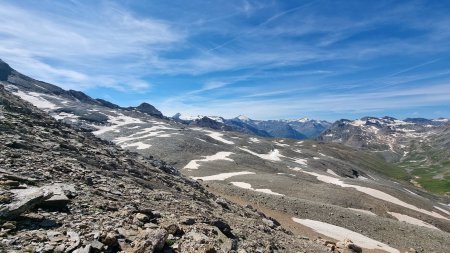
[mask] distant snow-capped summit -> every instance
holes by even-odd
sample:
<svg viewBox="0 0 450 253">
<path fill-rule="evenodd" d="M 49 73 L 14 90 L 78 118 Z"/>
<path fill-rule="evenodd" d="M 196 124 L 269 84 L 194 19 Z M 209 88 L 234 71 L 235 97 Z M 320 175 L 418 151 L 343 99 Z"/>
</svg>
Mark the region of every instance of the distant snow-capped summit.
<svg viewBox="0 0 450 253">
<path fill-rule="evenodd" d="M 248 117 L 244 115 L 240 115 L 237 117 L 235 118 L 238 119 L 241 121 L 248 121 L 252 120 Z"/>
<path fill-rule="evenodd" d="M 207 116 L 199 115 L 195 116 L 182 114 L 180 113 L 176 113 L 173 117 L 172 115 L 172 119 L 177 120 L 187 121 L 191 121 L 200 120 L 206 117 L 214 121 L 216 121 L 220 123 L 224 123 L 224 119 L 222 117 L 216 116 Z"/>
</svg>

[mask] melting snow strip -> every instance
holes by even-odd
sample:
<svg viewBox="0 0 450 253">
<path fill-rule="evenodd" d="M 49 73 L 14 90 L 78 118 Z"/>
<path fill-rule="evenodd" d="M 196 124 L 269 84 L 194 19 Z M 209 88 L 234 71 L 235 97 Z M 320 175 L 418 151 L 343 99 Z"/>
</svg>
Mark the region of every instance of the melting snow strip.
<svg viewBox="0 0 450 253">
<path fill-rule="evenodd" d="M 19 90 L 19 91 L 13 93 L 16 95 L 29 102 L 35 106 L 41 109 L 54 109 L 58 108 L 56 105 L 41 97 L 41 94 L 34 92 L 32 92 L 26 93 Z"/>
<path fill-rule="evenodd" d="M 125 148 L 128 147 L 136 147 L 136 149 L 140 150 L 149 148 L 152 145 L 148 144 L 141 142 L 137 142 L 133 143 L 120 145 Z"/>
<path fill-rule="evenodd" d="M 139 119 L 127 116 L 123 114 L 119 114 L 118 116 L 114 116 L 108 115 L 108 122 L 112 125 L 108 126 L 97 126 L 98 130 L 93 132 L 93 134 L 98 135 L 103 134 L 107 132 L 117 130 L 119 127 L 130 124 L 140 124 L 144 123 Z"/>
<path fill-rule="evenodd" d="M 435 208 L 446 214 L 450 216 L 450 212 L 444 209 L 437 206 L 434 206 L 434 208 Z"/>
<path fill-rule="evenodd" d="M 251 142 L 256 143 L 260 143 L 260 140 L 257 138 L 252 137 L 248 140 Z"/>
<path fill-rule="evenodd" d="M 302 165 L 305 165 L 306 167 L 307 163 L 307 159 L 298 158 L 294 158 L 296 159 L 293 159 L 295 163 Z"/>
<path fill-rule="evenodd" d="M 365 187 L 357 185 L 347 184 L 337 178 L 329 176 L 307 171 L 302 170 L 302 172 L 309 174 L 316 177 L 320 181 L 348 188 L 353 188 L 359 191 L 369 195 L 375 198 L 405 207 L 418 212 L 442 219 L 449 220 L 449 219 L 436 212 L 423 209 L 417 207 L 413 205 L 407 203 L 393 196 L 379 190 L 373 189 L 374 188 Z"/>
<path fill-rule="evenodd" d="M 388 213 L 393 216 L 398 220 L 407 223 L 415 225 L 439 230 L 438 228 L 434 226 L 419 219 L 406 215 L 398 213 L 392 212 L 388 212 Z"/>
<path fill-rule="evenodd" d="M 259 154 L 254 152 L 250 150 L 245 148 L 239 147 L 242 150 L 266 160 L 275 161 L 279 161 L 281 160 L 280 157 L 284 157 L 285 156 L 281 155 L 278 149 L 275 149 L 271 151 L 267 154 Z"/>
<path fill-rule="evenodd" d="M 243 182 L 231 182 L 232 185 L 245 189 L 252 190 L 258 192 L 260 192 L 268 194 L 280 196 L 284 196 L 284 194 L 277 193 L 272 191 L 273 190 L 267 189 L 256 189 L 252 188 L 251 184 Z"/>
<path fill-rule="evenodd" d="M 334 170 L 328 169 L 327 169 L 326 173 L 327 171 L 327 173 L 335 176 L 340 177 L 340 176 L 333 171 Z"/>
<path fill-rule="evenodd" d="M 392 253 L 400 253 L 400 251 L 385 244 L 353 231 L 345 228 L 322 222 L 314 220 L 306 219 L 300 219 L 293 217 L 292 219 L 293 221 L 308 227 L 319 233 L 336 240 L 342 241 L 346 239 L 350 239 L 354 243 L 359 246 L 363 248 L 370 249 L 383 250 Z"/>
<path fill-rule="evenodd" d="M 202 177 L 191 177 L 195 180 L 212 181 L 222 181 L 231 177 L 242 175 L 257 174 L 253 172 L 243 171 L 241 172 L 222 173 L 220 174 L 214 175 Z"/>
<path fill-rule="evenodd" d="M 188 163 L 184 168 L 185 169 L 198 169 L 200 165 L 199 162 L 205 162 L 217 160 L 234 161 L 233 159 L 227 157 L 234 153 L 230 152 L 219 152 L 215 154 L 210 156 L 206 156 L 202 159 L 193 160 Z"/>
<path fill-rule="evenodd" d="M 167 133 L 163 130 L 173 130 L 175 131 L 179 129 L 177 129 L 168 127 L 161 125 L 157 125 L 147 128 L 145 128 L 140 131 L 130 135 L 126 137 L 119 137 L 114 140 L 117 143 L 121 143 L 134 140 L 140 139 L 144 139 L 150 137 L 169 137 L 176 133 Z"/>
<path fill-rule="evenodd" d="M 227 140 L 223 138 L 222 139 L 223 134 L 218 132 L 211 131 L 200 128 L 192 128 L 192 129 L 197 131 L 206 132 L 208 136 L 214 139 L 224 143 L 227 144 L 231 145 L 235 143 L 234 142 Z"/>
</svg>

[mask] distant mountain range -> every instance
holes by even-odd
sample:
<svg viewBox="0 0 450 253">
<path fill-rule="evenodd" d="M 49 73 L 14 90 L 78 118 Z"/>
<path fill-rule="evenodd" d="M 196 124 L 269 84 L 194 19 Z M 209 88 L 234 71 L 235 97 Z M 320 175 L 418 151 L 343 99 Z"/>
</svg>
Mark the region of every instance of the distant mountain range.
<svg viewBox="0 0 450 253">
<path fill-rule="evenodd" d="M 322 132 L 330 127 L 332 123 L 325 121 L 313 120 L 306 118 L 295 120 L 255 120 L 243 115 L 230 119 L 226 119 L 216 116 L 188 116 L 177 113 L 171 118 L 174 120 L 185 124 L 194 125 L 216 129 L 235 131 L 252 134 L 264 137 L 289 138 L 294 139 L 313 139 L 319 136 L 321 132 Z"/>
</svg>

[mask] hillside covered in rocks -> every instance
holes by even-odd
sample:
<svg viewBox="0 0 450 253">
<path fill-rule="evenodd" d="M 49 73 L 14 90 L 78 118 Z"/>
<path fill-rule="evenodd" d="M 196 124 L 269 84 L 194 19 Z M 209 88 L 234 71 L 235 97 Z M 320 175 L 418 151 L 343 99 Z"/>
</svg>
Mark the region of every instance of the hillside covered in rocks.
<svg viewBox="0 0 450 253">
<path fill-rule="evenodd" d="M 300 238 L 280 227 L 279 223 L 250 207 L 241 207 L 209 193 L 196 182 L 179 174 L 176 169 L 158 160 L 120 149 L 112 143 L 96 138 L 90 133 L 71 128 L 10 93 L 0 85 L 0 252 L 160 252 L 327 252 L 328 248 L 305 238 Z"/>
<path fill-rule="evenodd" d="M 68 251 L 96 252 L 120 250 L 127 252 L 136 252 L 135 245 L 144 239 L 138 235 L 145 228 L 170 230 L 171 224 L 176 223 L 182 232 L 168 232 L 156 249 L 168 252 L 319 252 L 325 250 L 362 252 L 445 252 L 450 246 L 450 201 L 447 196 L 431 194 L 406 181 L 392 179 L 405 174 L 400 167 L 386 161 L 378 154 L 336 143 L 320 141 L 262 137 L 221 129 L 181 123 L 160 115 L 157 109 L 149 104 L 133 107 L 121 107 L 104 100 L 94 99 L 79 91 L 63 90 L 57 86 L 30 78 L 15 71 L 6 64 L 0 64 L 0 83 L 5 86 L 3 104 L 18 103 L 23 110 L 15 111 L 16 118 L 41 116 L 23 125 L 19 120 L 4 116 L 6 150 L 14 150 L 14 164 L 24 164 L 24 173 L 5 167 L 2 179 L 5 185 L 3 209 L 5 245 L 16 245 L 15 252 L 22 248 L 17 231 L 29 231 L 30 225 L 19 227 L 17 221 L 28 212 L 49 212 L 48 202 L 64 203 L 65 213 L 73 214 L 73 205 L 87 192 L 83 208 L 93 210 L 79 215 L 77 220 L 96 225 L 88 231 L 92 236 L 75 231 L 80 239 L 75 248 L 70 247 L 71 229 L 60 231 L 64 246 L 58 241 L 47 249 L 45 243 L 40 244 L 37 252 Z M 190 231 L 199 232 L 192 227 L 211 225 L 216 232 L 203 232 L 192 237 Z M 49 180 L 36 181 L 35 168 L 53 170 L 45 174 Z M 55 157 L 42 159 L 37 164 L 28 153 L 37 153 L 39 158 L 50 153 Z M 98 220 L 94 214 L 107 210 L 108 218 Z M 111 231 L 115 247 L 111 248 L 105 237 Z M 127 209 L 129 214 L 121 218 L 116 215 Z M 438 140 L 446 145 L 446 134 Z M 38 198 L 25 197 L 25 202 L 17 201 L 30 194 Z M 145 221 L 133 227 L 134 221 L 140 219 Z M 11 111 L 11 106 L 4 106 L 2 111 Z M 64 216 L 58 216 L 60 220 L 71 220 Z M 110 226 L 106 230 L 97 222 Z M 188 247 L 182 240 L 191 240 Z M 247 207 L 242 209 L 232 203 Z M 31 230 L 41 229 L 46 230 L 38 226 Z M 110 224 L 106 219 L 114 219 Z"/>
</svg>

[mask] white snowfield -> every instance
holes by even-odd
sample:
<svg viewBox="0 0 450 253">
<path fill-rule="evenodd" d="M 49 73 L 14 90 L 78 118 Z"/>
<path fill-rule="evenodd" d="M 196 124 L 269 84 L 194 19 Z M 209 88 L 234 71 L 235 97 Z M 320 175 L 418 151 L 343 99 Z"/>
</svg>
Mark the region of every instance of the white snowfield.
<svg viewBox="0 0 450 253">
<path fill-rule="evenodd" d="M 114 140 L 115 143 L 121 143 L 130 141 L 134 141 L 140 139 L 144 139 L 152 137 L 169 137 L 174 134 L 178 134 L 176 133 L 167 133 L 166 130 L 170 130 L 177 131 L 178 129 L 173 128 L 162 125 L 156 125 L 151 127 L 142 129 L 141 131 L 137 132 L 126 137 L 119 137 L 115 139 Z"/>
<path fill-rule="evenodd" d="M 192 128 L 192 130 L 194 130 L 207 133 L 208 136 L 214 139 L 224 143 L 226 144 L 233 145 L 234 143 L 234 142 L 227 140 L 222 137 L 224 135 L 221 133 L 212 131 L 200 128 Z"/>
<path fill-rule="evenodd" d="M 322 222 L 314 220 L 306 219 L 301 219 L 293 217 L 292 219 L 293 221 L 308 227 L 319 233 L 336 240 L 342 241 L 346 239 L 350 240 L 355 244 L 361 247 L 366 249 L 381 250 L 391 253 L 400 253 L 400 251 L 385 244 L 353 231 L 345 228 Z"/>
<path fill-rule="evenodd" d="M 128 147 L 137 147 L 135 148 L 139 150 L 143 149 L 146 149 L 152 146 L 149 144 L 148 144 L 141 142 L 136 142 L 134 143 L 120 145 L 125 148 Z"/>
<path fill-rule="evenodd" d="M 293 159 L 295 163 L 302 165 L 306 165 L 304 166 L 308 165 L 307 163 L 307 159 L 300 158 L 297 158 Z"/>
<path fill-rule="evenodd" d="M 280 196 L 284 196 L 284 194 L 277 193 L 272 191 L 273 190 L 267 189 L 256 189 L 252 188 L 251 184 L 243 182 L 231 182 L 232 185 L 245 189 L 252 190 L 258 192 L 260 192 L 268 194 Z"/>
<path fill-rule="evenodd" d="M 419 196 L 419 195 L 405 188 L 404 189 L 404 190 L 413 195 L 418 196 Z"/>
<path fill-rule="evenodd" d="M 437 206 L 434 206 L 434 208 L 435 208 L 446 214 L 450 216 L 450 212 L 444 209 Z"/>
<path fill-rule="evenodd" d="M 248 140 L 251 142 L 256 143 L 260 143 L 260 140 L 258 138 L 252 137 Z"/>
<path fill-rule="evenodd" d="M 25 92 L 19 90 L 16 92 L 14 92 L 14 94 L 29 102 L 35 106 L 41 109 L 55 109 L 59 108 L 54 104 L 50 102 L 41 96 L 41 94 L 34 92 L 25 93 Z"/>
<path fill-rule="evenodd" d="M 420 226 L 439 230 L 438 228 L 434 226 L 419 219 L 406 215 L 394 212 L 387 212 L 391 215 L 393 216 L 398 220 L 407 223 Z"/>
<path fill-rule="evenodd" d="M 275 161 L 281 161 L 280 157 L 284 157 L 285 156 L 281 155 L 278 149 L 275 149 L 271 151 L 267 154 L 259 154 L 254 152 L 250 150 L 245 148 L 239 147 L 242 150 L 266 160 Z"/>
<path fill-rule="evenodd" d="M 327 173 L 332 175 L 334 176 L 341 177 L 332 170 L 330 169 L 326 169 L 328 170 L 326 171 Z"/>
<path fill-rule="evenodd" d="M 273 142 L 274 144 L 275 145 L 283 147 L 288 147 L 291 145 L 287 144 L 278 142 Z"/>
<path fill-rule="evenodd" d="M 290 169 L 296 171 L 303 171 L 303 169 L 298 167 L 287 167 Z"/>
<path fill-rule="evenodd" d="M 123 114 L 118 114 L 118 116 L 115 116 L 107 115 L 109 119 L 108 118 L 108 122 L 112 125 L 108 126 L 97 126 L 95 127 L 99 130 L 93 132 L 93 134 L 98 135 L 100 135 L 110 131 L 114 131 L 121 127 L 125 125 L 132 124 L 140 124 L 144 123 L 144 122 L 137 118 L 130 117 Z"/>
<path fill-rule="evenodd" d="M 240 172 L 222 173 L 220 174 L 202 177 L 191 177 L 195 180 L 212 181 L 222 181 L 224 180 L 235 176 L 244 175 L 256 174 L 257 173 L 246 171 L 242 171 Z"/>
<path fill-rule="evenodd" d="M 79 116 L 69 113 L 63 112 L 62 112 L 58 114 L 52 114 L 51 116 L 58 120 L 63 119 L 68 119 L 66 118 L 73 120 L 75 120 L 79 118 Z"/>
<path fill-rule="evenodd" d="M 219 152 L 215 154 L 210 156 L 206 156 L 202 159 L 193 160 L 188 163 L 184 168 L 185 169 L 192 169 L 190 170 L 198 169 L 200 165 L 199 163 L 202 162 L 214 161 L 216 160 L 235 161 L 232 159 L 228 157 L 234 153 L 230 152 Z"/>
<path fill-rule="evenodd" d="M 337 178 L 326 175 L 316 173 L 303 170 L 301 171 L 316 177 L 320 181 L 336 185 L 343 187 L 352 188 L 369 195 L 375 198 L 399 205 L 412 210 L 441 219 L 450 220 L 447 218 L 436 212 L 423 209 L 417 207 L 413 205 L 407 203 L 393 196 L 382 191 L 367 187 L 356 185 L 348 184 Z"/>
</svg>

